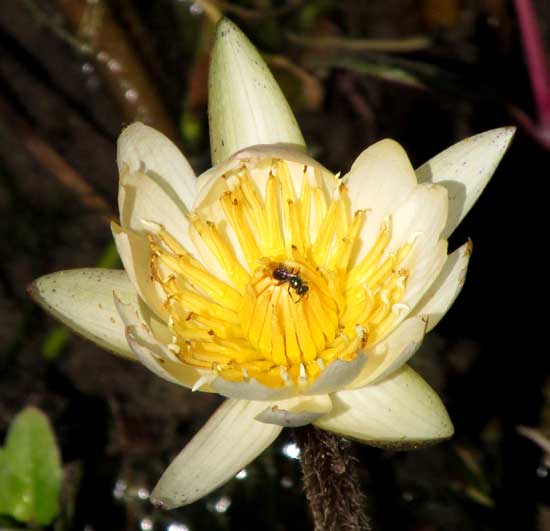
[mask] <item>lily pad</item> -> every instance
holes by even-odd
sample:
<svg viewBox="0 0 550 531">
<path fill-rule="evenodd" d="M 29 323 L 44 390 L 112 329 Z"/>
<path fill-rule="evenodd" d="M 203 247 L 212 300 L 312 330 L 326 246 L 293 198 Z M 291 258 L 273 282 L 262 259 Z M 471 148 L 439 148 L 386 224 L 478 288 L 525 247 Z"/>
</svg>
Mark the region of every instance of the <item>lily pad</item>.
<svg viewBox="0 0 550 531">
<path fill-rule="evenodd" d="M 59 512 L 59 499 L 63 474 L 59 450 L 48 418 L 40 411 L 33 407 L 27 407 L 15 418 L 10 426 L 4 447 L 0 449 L 0 514 L 8 515 L 20 521 L 34 525 L 49 525 Z"/>
</svg>

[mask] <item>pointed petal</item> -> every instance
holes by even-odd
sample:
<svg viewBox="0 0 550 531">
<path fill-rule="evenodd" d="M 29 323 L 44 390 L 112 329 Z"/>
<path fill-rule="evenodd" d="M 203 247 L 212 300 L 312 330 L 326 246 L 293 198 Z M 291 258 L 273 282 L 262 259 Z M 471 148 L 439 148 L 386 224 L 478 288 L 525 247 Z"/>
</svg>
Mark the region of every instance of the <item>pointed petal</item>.
<svg viewBox="0 0 550 531">
<path fill-rule="evenodd" d="M 190 210 L 194 199 L 196 180 L 194 172 L 181 152 L 168 138 L 158 131 L 139 122 L 135 122 L 123 130 L 118 140 L 117 153 L 117 162 L 122 184 L 135 172 L 140 171 L 149 175 L 153 178 L 170 194 L 181 202 Z"/>
<path fill-rule="evenodd" d="M 387 252 L 397 253 L 400 248 L 408 243 L 412 243 L 413 247 L 410 253 L 400 266 L 409 272 L 404 296 L 400 302 L 412 310 L 438 276 L 446 260 L 447 254 L 447 241 L 439 239 L 446 222 L 448 209 L 447 192 L 444 187 L 436 185 L 417 185 L 407 199 L 391 216 L 392 235 Z M 400 317 L 405 318 L 406 312 Z"/>
<path fill-rule="evenodd" d="M 186 208 L 177 196 L 170 193 L 158 180 L 155 175 L 151 176 L 145 173 L 137 171 L 128 176 L 119 188 L 119 202 L 120 222 L 122 227 L 141 233 L 150 229 L 146 226 L 146 222 L 153 222 L 162 226 L 187 250 L 192 252 L 192 246 L 188 231 L 189 224 L 185 212 Z"/>
<path fill-rule="evenodd" d="M 197 178 L 197 196 L 196 205 L 202 208 L 212 202 L 212 200 L 228 189 L 228 185 L 221 180 L 222 175 L 245 164 L 263 159 L 279 159 L 305 166 L 310 166 L 319 171 L 329 194 L 341 182 L 330 171 L 295 146 L 287 144 L 272 144 L 270 145 L 253 145 L 239 151 L 202 174 Z M 301 181 L 295 180 L 294 185 L 296 190 L 300 190 Z M 262 195 L 264 187 L 261 182 L 257 187 Z"/>
<path fill-rule="evenodd" d="M 118 252 L 125 269 L 134 287 L 148 307 L 158 315 L 162 319 L 166 321 L 167 317 L 167 312 L 163 305 L 165 296 L 158 284 L 151 281 L 150 277 L 151 273 L 150 269 L 151 251 L 147 238 L 143 235 L 130 230 L 126 230 L 113 222 L 111 228 Z"/>
<path fill-rule="evenodd" d="M 367 220 L 361 235 L 364 250 L 363 254 L 371 247 L 377 237 L 380 226 L 384 218 L 395 210 L 409 195 L 415 187 L 417 182 L 414 170 L 404 149 L 396 141 L 385 139 L 370 146 L 361 153 L 344 179 L 347 184 L 350 199 L 353 212 L 363 209 L 367 210 Z M 363 257 L 359 255 L 355 261 L 359 260 Z"/>
<path fill-rule="evenodd" d="M 330 412 L 332 408 L 332 401 L 329 395 L 317 395 L 308 397 L 300 396 L 272 403 L 263 411 L 255 417 L 258 421 L 271 424 L 279 425 L 283 427 L 297 427 L 309 424 Z"/>
<path fill-rule="evenodd" d="M 435 247 L 428 249 L 424 252 L 412 257 L 411 262 L 405 261 L 404 267 L 409 270 L 409 276 L 407 280 L 407 287 L 404 295 L 400 302 L 402 304 L 410 310 L 415 307 L 439 276 L 441 271 L 445 264 L 447 259 L 447 250 L 448 244 L 446 240 L 440 240 Z M 410 313 L 403 311 L 398 322 Z"/>
<path fill-rule="evenodd" d="M 333 395 L 333 408 L 331 412 L 314 423 L 318 427 L 376 446 L 393 449 L 405 449 L 422 447 L 451 437 L 454 430 L 445 407 L 433 389 L 411 367 L 405 366 L 390 377 L 377 384 L 367 386 L 360 389 L 341 391 Z"/>
<path fill-rule="evenodd" d="M 366 351 L 367 362 L 357 377 L 348 387 L 352 389 L 363 387 L 382 380 L 403 366 L 416 352 L 420 346 L 425 335 L 426 319 L 422 316 L 416 315 L 405 320 L 384 340 Z"/>
<path fill-rule="evenodd" d="M 448 311 L 458 296 L 464 284 L 469 260 L 472 250 L 472 246 L 471 242 L 467 242 L 448 256 L 445 264 L 438 278 L 430 287 L 422 299 L 415 308 L 413 312 L 417 314 L 426 316 L 428 321 L 426 333 L 433 329 Z"/>
<path fill-rule="evenodd" d="M 30 295 L 42 308 L 80 335 L 94 342 L 101 347 L 125 357 L 135 359 L 136 357 L 130 349 L 125 337 L 125 328 L 113 301 L 113 291 L 115 290 L 138 308 L 139 298 L 125 271 L 101 269 L 74 269 L 76 270 L 63 271 L 44 276 L 34 281 L 29 288 Z"/>
<path fill-rule="evenodd" d="M 266 424 L 253 419 L 266 407 L 266 403 L 235 400 L 226 400 L 171 464 L 160 479 L 151 496 L 152 502 L 162 508 L 169 509 L 188 504 L 206 495 L 230 479 L 264 450 L 275 440 L 282 428 L 272 424 Z"/>
<path fill-rule="evenodd" d="M 295 118 L 284 96 L 260 54 L 236 25 L 227 19 L 223 19 L 218 23 L 211 59 L 209 78 L 209 120 L 212 164 L 214 165 L 224 160 L 240 149 L 257 144 L 287 143 L 305 147 L 305 143 Z"/>
<path fill-rule="evenodd" d="M 442 237 L 447 239 L 477 200 L 487 184 L 508 147 L 515 132 L 515 127 L 504 127 L 485 132 L 461 141 L 440 153 L 418 168 L 416 172 L 419 182 L 427 182 L 438 183 L 446 187 L 449 192 L 449 216 Z"/>
<path fill-rule="evenodd" d="M 280 400 L 292 397 L 297 393 L 296 388 L 292 386 L 273 388 L 263 385 L 253 378 L 247 381 L 237 382 L 228 381 L 221 377 L 217 377 L 211 384 L 212 388 L 218 393 L 228 398 L 261 401 L 269 401 Z"/>
<path fill-rule="evenodd" d="M 174 352 L 166 347 L 172 335 L 169 328 L 164 325 L 159 326 L 155 323 L 145 323 L 135 305 L 124 300 L 119 292 L 114 291 L 113 295 L 114 303 L 118 312 L 124 323 L 126 338 L 129 346 L 136 357 L 143 365 L 158 376 L 172 383 L 192 389 L 195 384 L 207 372 L 186 365 L 181 362 Z M 201 390 L 207 392 L 212 392 L 208 385 L 202 385 Z"/>
<path fill-rule="evenodd" d="M 305 395 L 315 395 L 327 393 L 331 393 L 339 389 L 343 388 L 349 383 L 353 381 L 361 371 L 367 359 L 363 352 L 358 352 L 355 358 L 351 361 L 337 360 L 330 364 L 307 390 L 302 393 Z"/>
<path fill-rule="evenodd" d="M 447 191 L 443 186 L 427 184 L 429 185 L 417 185 L 411 192 L 405 201 L 392 213 L 391 220 L 392 235 L 388 248 L 388 252 L 396 252 L 408 242 L 414 242 L 415 247 L 421 247 L 420 256 L 427 249 L 433 246 L 439 241 L 441 232 L 445 226 L 448 214 L 448 196 Z"/>
</svg>

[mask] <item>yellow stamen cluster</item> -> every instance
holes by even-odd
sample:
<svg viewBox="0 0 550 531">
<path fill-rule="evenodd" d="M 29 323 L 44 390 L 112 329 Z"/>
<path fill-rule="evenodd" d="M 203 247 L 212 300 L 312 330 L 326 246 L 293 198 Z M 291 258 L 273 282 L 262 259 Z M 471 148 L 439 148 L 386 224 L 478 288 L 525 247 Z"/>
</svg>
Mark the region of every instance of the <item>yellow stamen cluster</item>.
<svg viewBox="0 0 550 531">
<path fill-rule="evenodd" d="M 206 268 L 161 227 L 149 236 L 152 253 L 151 264 L 152 280 L 162 285 L 174 340 L 169 347 L 183 363 L 212 371 L 227 380 L 238 382 L 253 378 L 270 387 L 311 384 L 334 360 L 352 361 L 361 348 L 378 340 L 390 329 L 397 316 L 396 309 L 405 291 L 408 272 L 401 267 L 412 246 L 408 243 L 392 255 L 386 251 L 392 235 L 389 218 L 383 225 L 373 246 L 357 264 L 351 265 L 361 243 L 359 236 L 368 214 L 362 210 L 352 213 L 346 187 L 334 176 L 324 180 L 318 168 L 276 159 L 247 162 L 223 175 L 223 190 L 208 210 L 215 208 L 217 219 L 208 219 L 200 206 L 189 215 L 191 237 L 214 261 L 215 267 Z M 298 194 L 294 183 L 301 183 Z"/>
</svg>

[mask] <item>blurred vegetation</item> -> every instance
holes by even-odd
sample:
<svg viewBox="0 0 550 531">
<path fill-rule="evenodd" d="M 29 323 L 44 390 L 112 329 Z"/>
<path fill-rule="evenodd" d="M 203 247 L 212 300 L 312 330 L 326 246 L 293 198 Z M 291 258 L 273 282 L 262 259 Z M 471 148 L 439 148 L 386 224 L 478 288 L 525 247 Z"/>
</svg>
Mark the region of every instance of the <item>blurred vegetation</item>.
<svg viewBox="0 0 550 531">
<path fill-rule="evenodd" d="M 55 428 L 63 465 L 63 484 L 58 516 L 50 527 L 59 530 L 219 531 L 253 529 L 291 531 L 310 528 L 305 499 L 301 492 L 295 447 L 284 437 L 229 484 L 192 506 L 168 513 L 157 512 L 148 502 L 149 492 L 167 464 L 216 407 L 218 398 L 172 387 L 140 367 L 115 358 L 61 329 L 28 301 L 24 286 L 41 274 L 74 267 L 119 267 L 107 224 L 117 211 L 116 138 L 124 124 L 140 119 L 162 130 L 182 148 L 197 173 L 209 167 L 208 130 L 206 117 L 208 52 L 215 20 L 222 14 L 231 17 L 259 47 L 289 98 L 312 154 L 335 172 L 346 169 L 366 145 L 389 135 L 404 144 L 416 166 L 464 136 L 515 122 L 519 109 L 533 117 L 536 113 L 513 0 L 244 0 L 240 1 L 138 0 L 4 0 L 0 8 L 0 207 L 4 218 L 0 228 L 0 313 L 0 432 L 7 434 L 6 448 L 0 452 L 0 493 L 6 461 L 14 450 L 36 452 L 37 442 L 51 468 L 49 494 L 40 497 L 42 507 L 27 505 L 18 513 L 0 496 L 0 512 L 14 517 L 0 521 L 0 527 L 48 526 L 57 512 L 57 490 L 61 477 L 55 443 L 42 414 L 26 409 L 39 433 L 34 440 L 16 428 L 26 417 L 14 417 L 28 404 L 41 407 Z M 356 446 L 378 529 L 472 531 L 501 529 L 550 530 L 548 460 L 542 447 L 517 432 L 518 425 L 534 426 L 542 436 L 549 428 L 548 361 L 539 341 L 528 338 L 540 328 L 528 298 L 539 289 L 524 282 L 540 271 L 524 254 L 541 246 L 534 227 L 547 226 L 540 218 L 548 208 L 536 189 L 550 168 L 548 151 L 521 130 L 487 191 L 450 242 L 454 248 L 471 235 L 476 245 L 468 281 L 457 304 L 415 358 L 415 366 L 443 396 L 456 426 L 456 436 L 447 443 L 418 452 L 394 453 Z M 539 22 L 550 21 L 549 3 L 534 3 Z M 543 40 L 548 41 L 548 27 L 540 23 Z"/>
</svg>

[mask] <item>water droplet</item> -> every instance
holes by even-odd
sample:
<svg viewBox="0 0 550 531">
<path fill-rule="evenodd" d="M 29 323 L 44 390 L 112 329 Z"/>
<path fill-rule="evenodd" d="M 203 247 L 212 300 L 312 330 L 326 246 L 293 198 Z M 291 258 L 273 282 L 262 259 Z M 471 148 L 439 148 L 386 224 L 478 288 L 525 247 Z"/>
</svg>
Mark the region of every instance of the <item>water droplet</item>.
<svg viewBox="0 0 550 531">
<path fill-rule="evenodd" d="M 190 529 L 187 525 L 180 523 L 172 523 L 168 525 L 167 530 L 168 531 L 190 531 Z"/>
<path fill-rule="evenodd" d="M 137 491 L 137 497 L 142 500 L 147 500 L 149 497 L 150 493 L 148 489 L 144 487 L 140 487 Z"/>
<path fill-rule="evenodd" d="M 95 70 L 94 66 L 93 64 L 89 62 L 86 62 L 82 64 L 81 69 L 83 73 L 88 75 L 93 73 Z"/>
<path fill-rule="evenodd" d="M 195 16 L 202 15 L 204 11 L 204 9 L 202 5 L 198 2 L 193 2 L 190 7 L 189 10 L 190 14 Z"/>
<path fill-rule="evenodd" d="M 282 447 L 282 453 L 288 457 L 292 459 L 299 459 L 300 457 L 300 450 L 296 444 L 294 443 L 289 443 Z"/>
<path fill-rule="evenodd" d="M 231 502 L 230 498 L 226 496 L 222 496 L 214 503 L 213 507 L 214 511 L 218 512 L 219 513 L 224 513 L 227 511 L 231 504 Z"/>
<path fill-rule="evenodd" d="M 127 485 L 126 481 L 125 481 L 121 479 L 117 480 L 113 489 L 113 495 L 115 499 L 119 499 L 123 498 L 127 490 Z"/>
<path fill-rule="evenodd" d="M 131 89 L 131 88 L 126 90 L 124 95 L 127 100 L 131 102 L 133 102 L 137 101 L 139 95 L 137 91 L 135 89 Z"/>
<path fill-rule="evenodd" d="M 102 63 L 108 63 L 110 57 L 108 53 L 104 51 L 102 51 L 97 54 L 97 60 Z"/>
<path fill-rule="evenodd" d="M 110 71 L 114 73 L 118 73 L 122 70 L 120 62 L 114 59 L 110 59 L 107 63 L 107 66 Z"/>
<path fill-rule="evenodd" d="M 291 478 L 287 477 L 283 477 L 280 481 L 280 485 L 284 488 L 290 488 L 294 486 L 294 484 Z"/>
<path fill-rule="evenodd" d="M 235 477 L 237 479 L 242 480 L 240 479 L 244 479 L 247 477 L 247 473 L 246 469 L 243 469 L 237 473 Z"/>
</svg>

